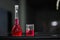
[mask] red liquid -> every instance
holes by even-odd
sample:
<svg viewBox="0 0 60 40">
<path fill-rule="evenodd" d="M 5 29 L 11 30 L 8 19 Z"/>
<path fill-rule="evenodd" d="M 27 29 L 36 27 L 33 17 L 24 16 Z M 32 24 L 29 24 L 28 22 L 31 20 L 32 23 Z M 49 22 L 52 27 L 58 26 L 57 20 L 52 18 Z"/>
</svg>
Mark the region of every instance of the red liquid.
<svg viewBox="0 0 60 40">
<path fill-rule="evenodd" d="M 19 20 L 17 18 L 15 21 L 15 24 L 12 29 L 12 36 L 22 36 L 22 30 L 20 25 L 19 24 Z"/>
<path fill-rule="evenodd" d="M 34 30 L 29 30 L 31 31 L 26 30 L 26 36 L 34 36 Z"/>
</svg>

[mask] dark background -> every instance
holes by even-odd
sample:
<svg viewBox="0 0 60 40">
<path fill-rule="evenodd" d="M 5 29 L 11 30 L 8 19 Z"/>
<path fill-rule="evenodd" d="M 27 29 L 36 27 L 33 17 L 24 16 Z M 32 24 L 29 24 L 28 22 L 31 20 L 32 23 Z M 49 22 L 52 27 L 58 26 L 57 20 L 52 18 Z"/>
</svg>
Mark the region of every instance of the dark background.
<svg viewBox="0 0 60 40">
<path fill-rule="evenodd" d="M 27 23 L 30 23 L 35 24 L 35 32 L 39 32 L 42 33 L 40 32 L 44 33 L 49 32 L 50 29 L 51 31 L 50 27 L 54 28 L 50 25 L 51 20 L 52 21 L 59 21 L 60 19 L 60 8 L 57 12 L 56 7 L 56 1 L 58 0 L 27 0 Z M 54 33 L 58 33 L 60 32 L 56 32 L 59 27 L 60 29 L 59 25 L 54 29 Z M 52 29 L 52 31 L 53 31 L 53 30 Z"/>
</svg>

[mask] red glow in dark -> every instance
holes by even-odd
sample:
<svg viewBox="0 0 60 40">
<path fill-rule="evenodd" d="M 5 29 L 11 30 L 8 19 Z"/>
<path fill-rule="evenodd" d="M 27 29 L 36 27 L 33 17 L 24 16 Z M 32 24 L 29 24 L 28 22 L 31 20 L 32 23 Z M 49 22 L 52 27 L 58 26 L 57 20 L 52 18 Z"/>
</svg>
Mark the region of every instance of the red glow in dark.
<svg viewBox="0 0 60 40">
<path fill-rule="evenodd" d="M 22 36 L 22 30 L 20 25 L 19 24 L 19 20 L 17 18 L 15 21 L 15 24 L 12 29 L 12 36 Z"/>
</svg>

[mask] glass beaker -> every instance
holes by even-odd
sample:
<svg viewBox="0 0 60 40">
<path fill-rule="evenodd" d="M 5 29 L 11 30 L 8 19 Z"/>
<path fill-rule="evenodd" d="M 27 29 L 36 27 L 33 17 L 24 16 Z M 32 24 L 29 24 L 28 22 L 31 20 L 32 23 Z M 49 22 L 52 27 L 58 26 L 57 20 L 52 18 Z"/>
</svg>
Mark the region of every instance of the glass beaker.
<svg viewBox="0 0 60 40">
<path fill-rule="evenodd" d="M 34 36 L 34 24 L 26 24 L 26 36 Z"/>
</svg>

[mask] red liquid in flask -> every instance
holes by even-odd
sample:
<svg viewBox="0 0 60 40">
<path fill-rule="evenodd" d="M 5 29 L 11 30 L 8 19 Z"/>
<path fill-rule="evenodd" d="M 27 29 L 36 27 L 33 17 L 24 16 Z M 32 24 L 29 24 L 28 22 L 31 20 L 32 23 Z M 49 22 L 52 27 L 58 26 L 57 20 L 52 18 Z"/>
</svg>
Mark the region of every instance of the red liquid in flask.
<svg viewBox="0 0 60 40">
<path fill-rule="evenodd" d="M 18 7 L 17 9 L 18 5 L 16 6 L 15 4 L 15 21 L 14 25 L 12 29 L 12 33 L 11 31 L 13 37 L 14 36 L 22 36 L 22 31 L 21 27 L 19 23 L 18 14 L 17 12 L 19 11 L 17 11 Z"/>
</svg>

